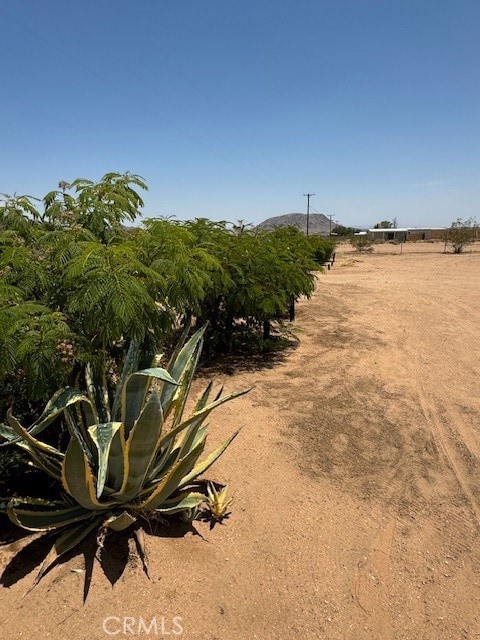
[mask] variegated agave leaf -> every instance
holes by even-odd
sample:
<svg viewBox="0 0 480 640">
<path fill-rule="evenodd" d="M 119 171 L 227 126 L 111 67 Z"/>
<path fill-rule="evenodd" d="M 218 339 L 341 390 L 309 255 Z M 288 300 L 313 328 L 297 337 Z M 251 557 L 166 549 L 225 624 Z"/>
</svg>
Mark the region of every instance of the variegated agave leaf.
<svg viewBox="0 0 480 640">
<path fill-rule="evenodd" d="M 90 426 L 88 430 L 91 437 L 97 449 L 97 467 L 96 494 L 97 498 L 101 498 L 107 478 L 108 470 L 108 460 L 112 441 L 115 435 L 122 425 L 120 422 L 109 422 Z"/>
<path fill-rule="evenodd" d="M 25 529 L 32 531 L 46 531 L 69 525 L 84 520 L 91 519 L 92 515 L 92 511 L 78 505 L 74 506 L 68 506 L 62 503 L 36 500 L 31 499 L 27 500 L 15 498 L 8 503 L 7 512 L 12 522 Z"/>
<path fill-rule="evenodd" d="M 167 383 L 164 387 L 174 389 L 178 384 L 176 380 L 165 369 L 159 368 L 151 368 L 136 372 L 130 376 L 123 389 L 121 400 L 121 420 L 125 426 L 126 434 L 128 435 L 144 406 L 151 386 L 154 379 Z"/>
</svg>

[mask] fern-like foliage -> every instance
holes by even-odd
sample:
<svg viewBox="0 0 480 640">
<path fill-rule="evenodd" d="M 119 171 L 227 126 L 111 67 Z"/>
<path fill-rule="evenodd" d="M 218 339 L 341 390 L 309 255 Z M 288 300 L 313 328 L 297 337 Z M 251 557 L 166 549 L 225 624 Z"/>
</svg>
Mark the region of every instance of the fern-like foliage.
<svg viewBox="0 0 480 640">
<path fill-rule="evenodd" d="M 76 254 L 66 264 L 62 280 L 63 299 L 63 307 L 74 326 L 88 336 L 98 345 L 112 344 L 126 336 L 139 340 L 143 339 L 147 331 L 161 328 L 170 318 L 171 312 L 166 305 L 159 305 L 158 300 L 163 298 L 162 294 L 167 288 L 166 280 L 154 270 L 144 265 L 136 256 L 136 249 L 127 243 L 116 245 L 104 245 L 98 242 L 77 243 Z"/>
<path fill-rule="evenodd" d="M 112 235 L 119 230 L 124 222 L 132 222 L 136 219 L 143 204 L 143 200 L 134 188 L 147 189 L 147 185 L 140 176 L 128 173 L 124 174 L 108 173 L 97 183 L 87 179 L 81 178 L 75 180 L 70 184 L 64 182 L 60 183 L 59 190 L 49 192 L 44 199 L 45 214 L 44 219 L 49 221 L 53 226 L 81 228 L 89 231 L 105 243 Z M 71 195 L 67 190 L 73 190 L 76 195 Z"/>
<path fill-rule="evenodd" d="M 165 219 L 151 219 L 143 223 L 147 231 L 137 235 L 135 240 L 140 249 L 140 256 L 143 262 L 147 264 L 164 279 L 166 286 L 164 293 L 165 299 L 178 313 L 188 315 L 196 315 L 200 312 L 201 304 L 211 287 L 213 281 L 223 270 L 220 260 L 210 252 L 196 243 L 195 235 L 180 223 Z"/>
<path fill-rule="evenodd" d="M 73 358 L 64 358 L 57 348 L 62 342 L 71 338 L 71 331 L 63 315 L 35 302 L 21 302 L 17 304 L 4 304 L 0 306 L 0 385 L 13 377 L 23 386 L 32 400 L 39 400 L 49 393 L 52 386 L 62 380 L 73 364 Z"/>
</svg>

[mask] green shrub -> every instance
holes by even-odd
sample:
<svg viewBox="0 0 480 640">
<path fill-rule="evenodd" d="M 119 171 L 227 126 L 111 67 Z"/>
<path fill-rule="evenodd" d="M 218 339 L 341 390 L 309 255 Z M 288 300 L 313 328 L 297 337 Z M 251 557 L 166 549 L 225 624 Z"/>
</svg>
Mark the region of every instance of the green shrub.
<svg viewBox="0 0 480 640">
<path fill-rule="evenodd" d="M 456 221 L 452 222 L 451 227 L 446 232 L 444 241 L 452 247 L 453 253 L 457 254 L 462 253 L 467 244 L 475 242 L 477 235 L 478 227 L 475 219 L 471 218 L 465 221 L 459 218 Z"/>
</svg>

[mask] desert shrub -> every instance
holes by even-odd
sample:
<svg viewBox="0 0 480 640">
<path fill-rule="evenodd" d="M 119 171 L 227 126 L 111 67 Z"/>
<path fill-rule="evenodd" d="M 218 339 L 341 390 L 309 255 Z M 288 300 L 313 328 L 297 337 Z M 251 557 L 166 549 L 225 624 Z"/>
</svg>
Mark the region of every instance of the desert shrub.
<svg viewBox="0 0 480 640">
<path fill-rule="evenodd" d="M 351 244 L 358 252 L 372 252 L 374 243 L 372 239 L 371 239 L 366 236 L 355 236 L 350 239 Z"/>
<path fill-rule="evenodd" d="M 475 241 L 477 236 L 477 231 L 478 227 L 475 218 L 471 218 L 467 220 L 463 220 L 459 218 L 453 222 L 445 234 L 445 243 L 451 246 L 453 253 L 457 254 L 462 253 L 466 245 Z"/>
</svg>

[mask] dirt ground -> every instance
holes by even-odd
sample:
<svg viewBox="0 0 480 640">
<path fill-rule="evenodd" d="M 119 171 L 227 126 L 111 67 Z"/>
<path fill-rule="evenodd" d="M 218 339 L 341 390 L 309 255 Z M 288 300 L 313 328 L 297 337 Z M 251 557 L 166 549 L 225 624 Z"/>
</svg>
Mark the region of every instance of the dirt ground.
<svg viewBox="0 0 480 640">
<path fill-rule="evenodd" d="M 348 246 L 339 251 L 335 268 L 320 276 L 313 299 L 299 303 L 295 326 L 301 343 L 276 360 L 216 377 L 230 390 L 253 386 L 252 392 L 214 412 L 210 423 L 211 447 L 241 425 L 243 431 L 209 475 L 230 484 L 236 499 L 231 520 L 210 530 L 204 522 L 198 525 L 199 536 L 182 529 L 158 530 L 146 536 L 151 572 L 150 582 L 129 550 L 127 537 L 111 544 L 111 559 L 102 566 L 86 551 L 53 569 L 33 592 L 21 598 L 32 582 L 42 543 L 25 537 L 1 548 L 0 631 L 1 639 L 38 638 L 96 640 L 112 637 L 150 636 L 204 640 L 419 640 L 480 639 L 480 246 L 461 255 L 442 254 L 443 244 L 418 243 L 404 246 L 382 245 L 369 255 L 355 254 Z M 93 564 L 93 575 L 84 604 L 85 560 Z M 12 562 L 13 551 L 21 554 Z"/>
</svg>

